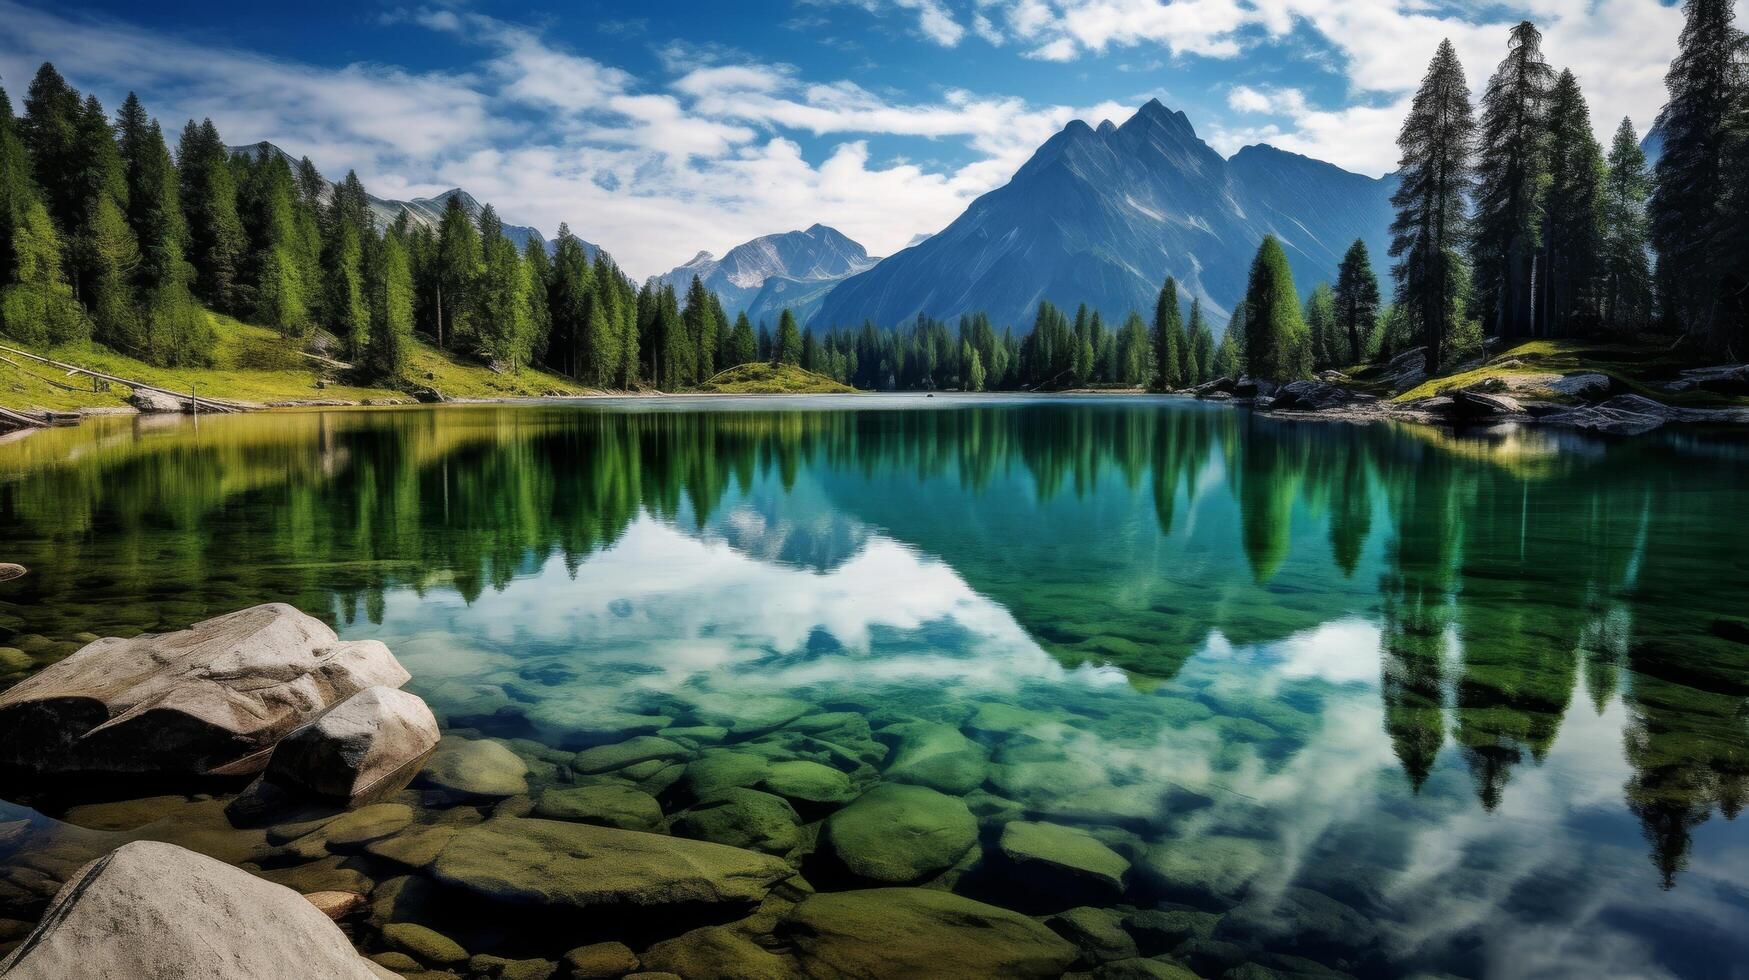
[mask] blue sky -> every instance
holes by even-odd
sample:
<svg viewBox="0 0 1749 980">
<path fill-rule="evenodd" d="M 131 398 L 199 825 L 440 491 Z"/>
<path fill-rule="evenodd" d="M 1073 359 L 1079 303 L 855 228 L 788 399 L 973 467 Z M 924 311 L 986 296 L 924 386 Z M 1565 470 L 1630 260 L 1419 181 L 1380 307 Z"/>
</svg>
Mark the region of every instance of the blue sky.
<svg viewBox="0 0 1749 980">
<path fill-rule="evenodd" d="M 1504 49 L 1506 26 L 1527 15 L 1544 27 L 1549 60 L 1580 75 L 1603 139 L 1626 114 L 1644 130 L 1662 102 L 1662 80 L 1682 19 L 1670 0 L 1522 0 L 1487 4 L 1435 0 L 765 0 L 701 3 L 313 2 L 273 5 L 183 0 L 149 3 L 0 1 L 0 81 L 19 104 L 34 68 L 45 58 L 111 108 L 132 88 L 168 127 L 209 115 L 230 143 L 270 139 L 336 177 L 353 168 L 379 197 L 416 197 L 459 185 L 496 204 L 508 220 L 554 233 L 560 221 L 608 248 L 635 277 L 668 270 L 703 248 L 717 253 L 752 236 L 827 222 L 883 255 L 953 220 L 975 196 L 1002 184 L 1037 145 L 1073 118 L 1121 121 L 1151 96 L 1187 113 L 1200 134 L 1223 153 L 1264 141 L 1374 175 L 1391 169 L 1405 101 L 1441 36 L 1454 39 L 1478 93 Z"/>
</svg>

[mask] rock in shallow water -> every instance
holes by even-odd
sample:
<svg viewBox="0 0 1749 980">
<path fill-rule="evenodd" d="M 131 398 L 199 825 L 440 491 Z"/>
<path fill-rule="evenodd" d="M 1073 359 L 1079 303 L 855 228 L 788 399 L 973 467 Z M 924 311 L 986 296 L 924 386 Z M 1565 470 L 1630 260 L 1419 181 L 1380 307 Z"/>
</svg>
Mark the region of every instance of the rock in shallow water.
<svg viewBox="0 0 1749 980">
<path fill-rule="evenodd" d="M 100 639 L 0 694 L 0 764 L 42 773 L 96 772 L 197 774 L 254 772 L 267 764 L 269 751 L 288 733 L 351 695 L 374 686 L 398 688 L 410 677 L 384 645 L 376 641 L 341 642 L 323 622 L 276 602 L 206 620 L 180 632 Z"/>
<path fill-rule="evenodd" d="M 527 763 L 498 741 L 450 736 L 442 739 L 419 776 L 421 782 L 462 796 L 491 798 L 516 796 L 527 792 Z"/>
<path fill-rule="evenodd" d="M 790 804 L 781 797 L 744 788 L 734 788 L 684 811 L 673 821 L 672 830 L 678 836 L 775 854 L 785 854 L 798 844 L 800 818 Z"/>
<path fill-rule="evenodd" d="M 646 793 L 624 785 L 598 785 L 548 789 L 536 802 L 534 813 L 538 817 L 633 830 L 650 830 L 661 821 L 663 814 L 658 800 Z"/>
<path fill-rule="evenodd" d="M 941 891 L 915 888 L 884 888 L 812 895 L 796 906 L 779 926 L 780 936 L 792 944 L 807 975 L 817 978 L 918 977 L 1057 977 L 1076 959 L 1076 948 L 1039 923 L 1020 914 Z"/>
<path fill-rule="evenodd" d="M 1067 900 L 1073 901 L 1077 894 L 1095 891 L 1116 895 L 1123 892 L 1130 862 L 1084 831 L 1071 827 L 1048 823 L 1014 821 L 1005 826 L 999 845 L 1002 854 L 1030 878 L 1029 883 L 1036 888 L 1059 892 Z"/>
<path fill-rule="evenodd" d="M 288 790 L 353 807 L 380 800 L 405 787 L 440 741 L 437 721 L 423 700 L 404 691 L 378 686 L 358 692 L 318 718 L 291 733 L 275 747 L 262 780 Z"/>
<path fill-rule="evenodd" d="M 61 891 L 36 930 L 0 967 L 7 980 L 61 980 L 72 977 L 173 978 L 180 980 L 231 980 L 238 977 L 280 977 L 295 963 L 297 976 L 311 980 L 373 980 L 388 975 L 358 955 L 340 929 L 314 905 L 293 891 L 173 845 L 136 841 L 85 866 Z"/>
<path fill-rule="evenodd" d="M 462 830 L 433 863 L 430 873 L 440 881 L 494 902 L 592 909 L 606 907 L 730 903 L 753 904 L 764 898 L 774 884 L 792 875 L 794 870 L 777 858 L 732 847 L 653 834 L 538 819 L 499 819 Z"/>
<path fill-rule="evenodd" d="M 962 801 L 925 787 L 882 783 L 827 819 L 821 842 L 848 871 L 863 879 L 899 884 L 916 882 L 951 867 L 977 842 L 977 820 Z"/>
</svg>

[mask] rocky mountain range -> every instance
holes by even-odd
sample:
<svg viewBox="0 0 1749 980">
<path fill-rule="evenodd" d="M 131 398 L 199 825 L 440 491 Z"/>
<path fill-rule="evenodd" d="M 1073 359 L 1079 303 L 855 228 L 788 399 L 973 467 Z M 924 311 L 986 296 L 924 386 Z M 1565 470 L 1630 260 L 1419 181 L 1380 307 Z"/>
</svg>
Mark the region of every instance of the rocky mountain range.
<svg viewBox="0 0 1749 980">
<path fill-rule="evenodd" d="M 942 318 L 982 310 L 999 323 L 1026 329 L 1041 299 L 1072 309 L 1084 301 L 1114 323 L 1133 310 L 1149 316 L 1164 277 L 1174 275 L 1188 295 L 1200 298 L 1214 320 L 1222 321 L 1243 292 L 1252 259 L 1265 233 L 1280 237 L 1303 294 L 1319 281 L 1333 281 L 1340 258 L 1357 237 L 1367 242 L 1378 274 L 1384 276 L 1394 178 L 1375 179 L 1265 145 L 1245 147 L 1229 160 L 1199 138 L 1185 115 L 1153 100 L 1121 126 L 1073 121 L 1039 148 L 1006 185 L 980 197 L 947 228 L 835 286 L 809 321 L 815 328 L 856 325 L 867 319 L 888 328 L 925 313 Z"/>
<path fill-rule="evenodd" d="M 832 228 L 817 223 L 807 229 L 763 236 L 732 248 L 719 259 L 705 251 L 660 278 L 684 297 L 694 275 L 716 295 L 730 318 L 745 311 L 753 321 L 775 323 L 782 310 L 787 307 L 805 324 L 831 289 L 847 277 L 873 268 L 880 259 L 870 257 L 863 246 Z"/>
</svg>

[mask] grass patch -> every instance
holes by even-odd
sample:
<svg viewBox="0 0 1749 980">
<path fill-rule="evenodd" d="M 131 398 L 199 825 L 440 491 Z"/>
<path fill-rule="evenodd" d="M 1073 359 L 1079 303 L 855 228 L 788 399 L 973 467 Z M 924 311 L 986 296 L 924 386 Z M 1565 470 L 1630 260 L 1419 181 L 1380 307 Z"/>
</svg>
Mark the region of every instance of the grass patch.
<svg viewBox="0 0 1749 980">
<path fill-rule="evenodd" d="M 1525 379 L 1546 378 L 1575 373 L 1597 373 L 1613 378 L 1617 390 L 1640 394 L 1667 403 L 1693 406 L 1749 403 L 1749 399 L 1696 390 L 1673 394 L 1662 389 L 1662 383 L 1675 379 L 1682 369 L 1696 366 L 1692 360 L 1666 344 L 1611 342 L 1595 340 L 1544 339 L 1525 342 L 1495 355 L 1475 369 L 1433 378 L 1395 397 L 1393 401 L 1406 402 L 1434 396 L 1497 378 L 1519 387 L 1523 393 L 1554 401 L 1566 401 L 1566 397 L 1545 390 L 1539 391 L 1533 381 L 1527 383 Z"/>
<path fill-rule="evenodd" d="M 6 340 L 6 345 L 79 366 L 179 392 L 196 388 L 203 397 L 268 404 L 320 400 L 388 402 L 410 400 L 406 393 L 387 386 L 352 384 L 333 370 L 299 355 L 299 342 L 282 336 L 277 331 L 209 312 L 217 338 L 211 367 L 159 368 L 93 343 L 37 348 Z M 407 378 L 413 383 L 434 388 L 450 398 L 495 398 L 584 393 L 583 388 L 560 377 L 533 368 L 503 375 L 414 341 Z M 119 385 L 93 391 L 88 377 L 63 375 L 57 368 L 16 358 L 18 367 L 0 361 L 0 406 L 18 409 L 38 408 L 59 411 L 125 408 L 131 390 Z"/>
<path fill-rule="evenodd" d="M 789 364 L 773 365 L 762 362 L 754 362 L 723 370 L 694 389 L 701 392 L 743 394 L 808 394 L 853 393 L 855 389 L 822 375 Z"/>
</svg>

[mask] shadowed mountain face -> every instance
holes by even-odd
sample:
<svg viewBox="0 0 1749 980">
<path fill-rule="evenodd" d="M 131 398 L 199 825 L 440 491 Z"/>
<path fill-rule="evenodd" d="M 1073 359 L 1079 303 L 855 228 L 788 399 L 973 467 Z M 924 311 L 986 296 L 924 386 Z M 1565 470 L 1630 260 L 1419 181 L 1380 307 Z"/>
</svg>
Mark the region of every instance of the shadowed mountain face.
<svg viewBox="0 0 1749 980">
<path fill-rule="evenodd" d="M 829 289 L 844 278 L 871 268 L 879 260 L 869 257 L 864 247 L 832 228 L 816 224 L 805 230 L 764 236 L 733 247 L 720 260 L 705 251 L 661 278 L 683 296 L 695 275 L 716 295 L 730 317 L 746 311 L 752 320 L 775 322 L 784 307 L 792 310 L 801 322 L 806 322 Z"/>
<path fill-rule="evenodd" d="M 1084 302 L 1114 323 L 1130 311 L 1150 312 L 1162 281 L 1171 274 L 1218 319 L 1224 319 L 1244 288 L 1250 264 L 1264 234 L 1280 237 L 1303 293 L 1318 281 L 1333 281 L 1342 255 L 1356 238 L 1365 239 L 1377 265 L 1384 260 L 1394 181 L 1352 174 L 1329 164 L 1266 146 L 1247 147 L 1228 160 L 1199 139 L 1185 116 L 1151 100 L 1121 127 L 1105 122 L 1096 130 L 1077 120 L 1045 143 L 1005 186 L 981 197 L 946 229 L 832 290 L 811 322 L 815 327 L 856 325 L 866 319 L 888 328 L 922 313 L 941 318 L 983 310 L 999 323 L 1024 325 L 1042 299 L 1071 309 Z"/>
<path fill-rule="evenodd" d="M 372 216 L 379 230 L 389 227 L 403 211 L 407 212 L 412 224 L 436 230 L 451 197 L 459 197 L 463 209 L 477 225 L 483 205 L 463 188 L 453 188 L 433 197 L 399 201 L 367 196 Z M 277 154 L 295 169 L 300 160 L 274 144 L 265 141 L 245 146 L 227 146 L 229 153 L 257 155 L 264 153 Z M 505 223 L 503 227 L 504 234 L 521 250 L 530 239 L 541 240 L 550 253 L 553 247 L 536 228 Z M 584 240 L 583 247 L 592 262 L 600 248 Z"/>
</svg>

